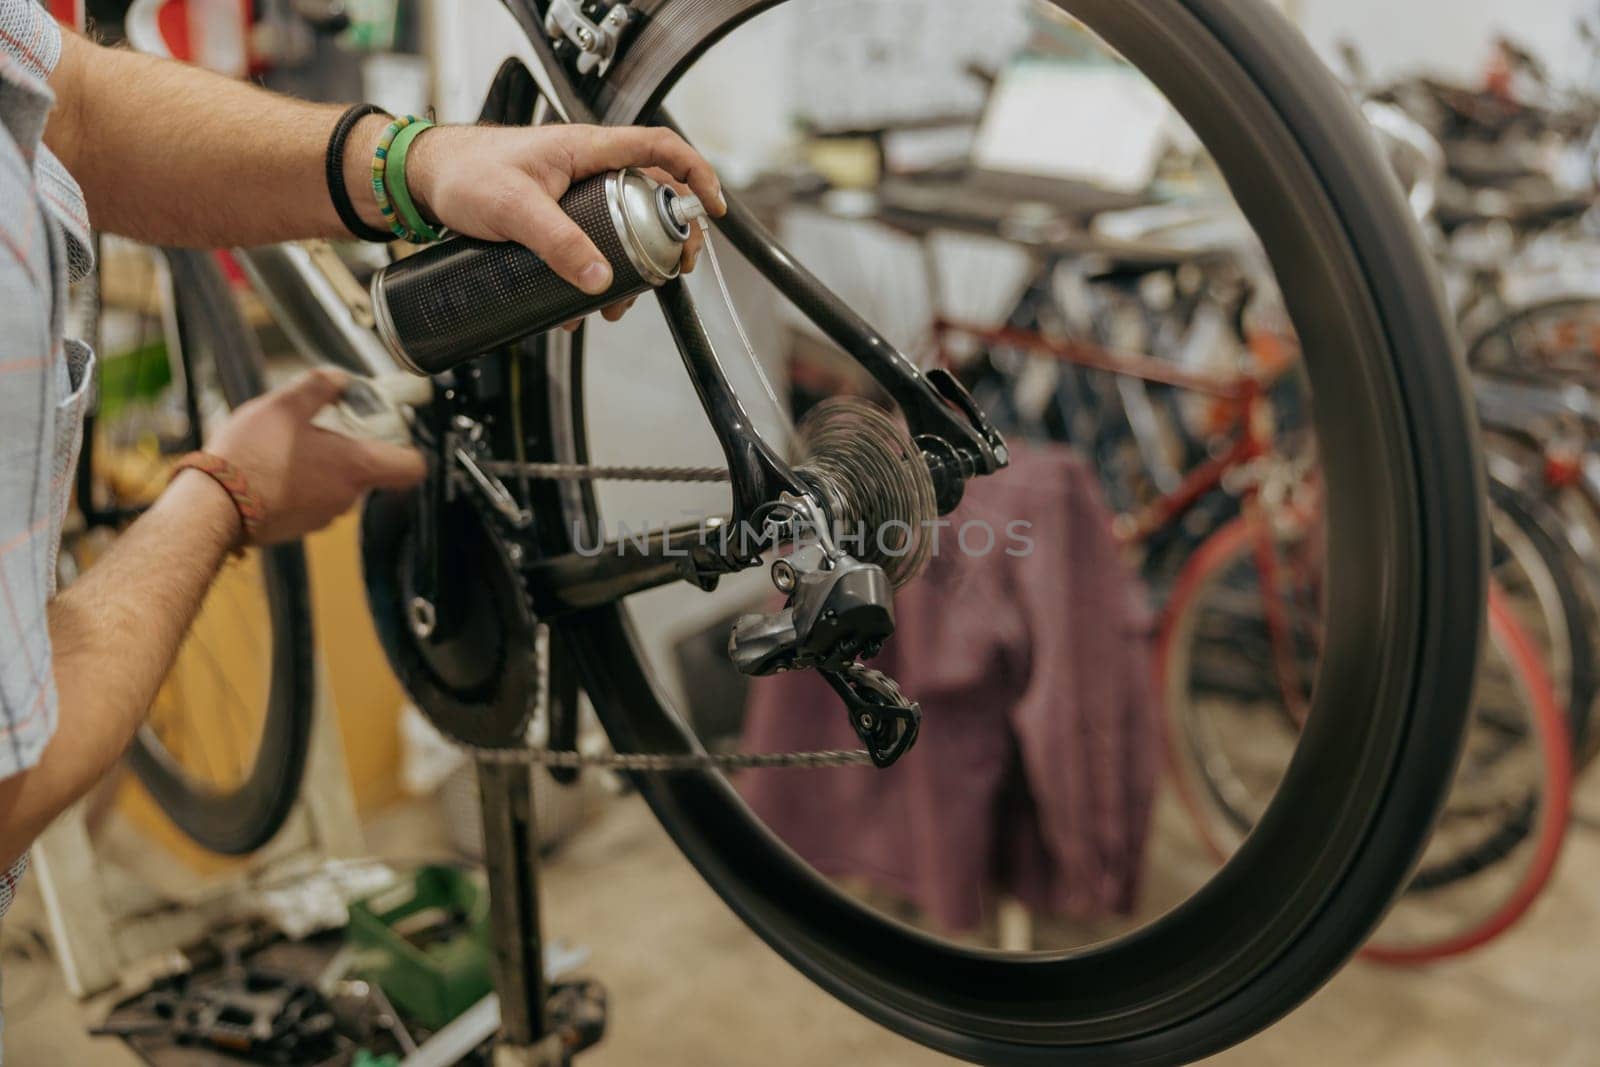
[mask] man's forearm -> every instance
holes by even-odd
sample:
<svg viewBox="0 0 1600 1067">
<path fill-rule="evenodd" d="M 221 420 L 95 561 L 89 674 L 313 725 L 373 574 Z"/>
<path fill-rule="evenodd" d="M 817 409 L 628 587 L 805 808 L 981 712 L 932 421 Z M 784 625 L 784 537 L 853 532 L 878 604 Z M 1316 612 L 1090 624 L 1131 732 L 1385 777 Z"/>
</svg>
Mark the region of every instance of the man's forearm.
<svg viewBox="0 0 1600 1067">
<path fill-rule="evenodd" d="M 50 83 L 58 98 L 44 138 L 83 185 L 94 225 L 148 242 L 197 246 L 244 245 L 346 233 L 326 185 L 325 153 L 341 109 L 297 101 L 181 64 L 102 47 L 69 33 Z M 716 217 L 727 208 L 711 165 L 678 135 L 662 128 L 547 125 L 534 128 L 453 127 L 417 136 L 407 156 L 405 186 L 422 217 L 458 233 L 485 240 L 519 242 L 543 258 L 564 280 L 590 294 L 604 293 L 614 280 L 608 260 L 558 202 L 576 180 L 627 166 L 694 192 Z M 351 130 L 343 151 L 344 191 L 362 221 L 387 233 L 370 186 L 371 161 L 388 118 L 368 115 Z M 686 248 L 687 271 L 699 242 L 695 234 Z"/>
<path fill-rule="evenodd" d="M 115 541 L 106 556 L 49 604 L 49 622 L 58 705 L 57 729 L 38 764 L 20 775 L 0 781 L 0 870 L 8 866 L 55 817 L 102 778 L 120 757 L 150 707 L 224 557 L 239 534 L 239 517 L 226 493 L 203 473 L 183 472 L 158 502 Z"/>
<path fill-rule="evenodd" d="M 328 139 L 342 109 L 296 100 L 200 69 L 116 48 L 104 48 L 74 34 L 65 34 L 60 62 L 50 80 L 57 99 L 44 139 L 83 186 L 94 227 L 152 243 L 207 247 L 258 244 L 306 237 L 347 235 L 326 192 L 324 158 Z M 347 140 L 346 185 L 358 210 L 369 223 L 381 219 L 370 195 L 360 196 L 361 182 L 385 119 L 368 117 Z"/>
</svg>

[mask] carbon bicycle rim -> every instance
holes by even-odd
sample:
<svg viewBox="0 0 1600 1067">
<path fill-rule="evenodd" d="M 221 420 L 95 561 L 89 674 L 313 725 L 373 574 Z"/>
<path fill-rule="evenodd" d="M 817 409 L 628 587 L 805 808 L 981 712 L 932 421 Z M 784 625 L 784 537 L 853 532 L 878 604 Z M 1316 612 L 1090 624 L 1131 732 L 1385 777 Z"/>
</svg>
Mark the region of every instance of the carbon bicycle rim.
<svg viewBox="0 0 1600 1067">
<path fill-rule="evenodd" d="M 311 620 L 307 570 L 302 546 L 295 543 L 247 553 L 244 559 L 227 564 L 182 649 L 146 726 L 141 728 L 127 754 L 128 762 L 152 799 L 183 833 L 207 850 L 230 855 L 242 855 L 265 845 L 281 829 L 299 793 L 309 745 L 314 693 Z M 207 252 L 162 249 L 173 277 L 174 311 L 195 381 L 212 384 L 230 409 L 265 391 L 263 358 L 216 260 Z M 225 650 L 207 648 L 210 631 L 250 644 L 261 666 L 244 677 Z"/>
<path fill-rule="evenodd" d="M 682 851 L 747 924 L 808 977 L 876 1021 L 933 1048 L 984 1063 L 1185 1062 L 1240 1040 L 1294 1008 L 1355 952 L 1407 878 L 1450 780 L 1465 721 L 1481 622 L 1486 542 L 1473 423 L 1451 330 L 1417 231 L 1349 101 L 1294 31 L 1264 5 L 1226 0 L 1086 0 L 1063 4 L 1161 88 L 1207 145 L 1269 253 L 1305 347 L 1330 508 L 1328 648 L 1304 738 L 1278 795 L 1242 849 L 1198 894 L 1136 934 L 1082 950 L 1015 957 L 945 943 L 866 908 L 808 867 L 758 822 L 727 781 L 710 773 L 639 778 L 641 791 Z M 608 607 L 562 626 L 595 707 L 619 751 L 683 751 L 697 744 L 649 666 L 626 612 Z M 725 33 L 772 5 L 761 0 L 668 0 L 652 16 L 608 78 L 601 103 L 605 121 L 622 125 L 648 116 L 687 67 Z M 554 339 L 555 374 L 571 373 L 552 412 L 557 459 L 581 462 L 588 454 L 580 360 L 561 361 L 565 339 Z M 541 506 L 548 528 L 595 522 L 592 495 L 569 493 L 564 511 Z"/>
</svg>

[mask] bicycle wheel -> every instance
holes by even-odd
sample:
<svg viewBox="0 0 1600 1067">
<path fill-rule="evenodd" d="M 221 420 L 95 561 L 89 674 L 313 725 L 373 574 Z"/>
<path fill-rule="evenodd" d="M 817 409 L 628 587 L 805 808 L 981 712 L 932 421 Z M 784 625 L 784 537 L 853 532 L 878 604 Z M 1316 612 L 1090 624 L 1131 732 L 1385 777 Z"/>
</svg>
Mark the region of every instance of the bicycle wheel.
<svg viewBox="0 0 1600 1067">
<path fill-rule="evenodd" d="M 1254 511 L 1224 524 L 1190 555 L 1176 578 L 1156 640 L 1156 671 L 1165 721 L 1164 735 L 1168 767 L 1179 797 L 1207 849 L 1219 862 L 1231 854 L 1265 809 L 1297 745 L 1320 644 L 1317 632 L 1318 573 L 1299 580 L 1304 568 L 1285 563 L 1298 552 L 1297 537 L 1282 538 Z"/>
<path fill-rule="evenodd" d="M 1293 568 L 1294 538 L 1268 531 L 1261 519 L 1242 518 L 1224 527 L 1192 557 L 1180 577 L 1158 641 L 1158 666 L 1167 718 L 1168 765 L 1178 796 L 1209 851 L 1221 862 L 1234 851 L 1264 809 L 1297 745 L 1299 693 L 1302 675 L 1287 679 L 1274 646 L 1272 607 L 1291 624 L 1297 666 L 1315 661 L 1318 642 L 1307 626 L 1316 616 L 1304 606 L 1316 593 L 1281 577 Z M 1490 641 L 1482 661 L 1467 750 L 1437 826 L 1408 889 L 1362 954 L 1382 962 L 1420 964 L 1469 951 L 1504 933 L 1529 910 L 1547 883 L 1564 839 L 1572 757 L 1567 721 L 1533 639 L 1518 621 L 1522 613 L 1497 585 L 1490 598 Z M 1532 547 L 1522 540 L 1496 515 L 1496 555 L 1514 560 L 1497 571 L 1520 580 L 1536 569 L 1540 560 L 1521 555 Z M 1281 562 L 1262 565 L 1264 551 Z"/>
<path fill-rule="evenodd" d="M 1549 505 L 1493 478 L 1490 487 L 1494 544 L 1491 553 L 1491 575 L 1503 593 L 1507 606 L 1515 612 L 1522 632 L 1542 654 L 1561 707 L 1566 710 L 1574 752 L 1580 754 L 1592 748 L 1591 726 L 1600 686 L 1600 670 L 1596 661 L 1596 618 L 1589 598 L 1581 559 L 1566 538 L 1561 516 Z"/>
<path fill-rule="evenodd" d="M 223 854 L 244 854 L 265 844 L 282 826 L 298 794 L 309 742 L 313 693 L 312 636 L 305 557 L 298 543 L 250 551 L 223 566 L 126 758 L 158 808 L 184 833 L 204 848 Z M 200 445 L 207 425 L 265 389 L 262 355 L 217 261 L 209 252 L 110 245 L 102 258 L 103 323 L 121 327 L 120 354 L 104 361 L 97 412 L 90 423 L 77 496 L 87 527 L 68 542 L 69 556 L 87 566 L 120 525 L 132 519 L 164 487 L 173 457 Z"/>
<path fill-rule="evenodd" d="M 1524 917 L 1549 883 L 1566 837 L 1572 784 L 1572 743 L 1563 709 L 1553 695 L 1535 646 L 1497 590 L 1491 586 L 1489 616 L 1492 655 L 1480 673 L 1478 710 L 1452 794 L 1463 810 L 1452 820 L 1450 801 L 1409 890 L 1362 951 L 1365 957 L 1390 964 L 1419 965 L 1467 953 L 1502 935 Z M 1457 823 L 1480 822 L 1483 808 L 1491 809 L 1489 823 L 1500 822 L 1504 853 L 1492 866 L 1470 869 L 1430 857 L 1435 850 L 1450 854 Z M 1465 832 L 1474 837 L 1483 831 L 1469 825 Z M 1535 792 L 1527 789 L 1530 777 L 1538 784 Z M 1484 910 L 1483 898 L 1496 903 Z"/>
<path fill-rule="evenodd" d="M 1526 381 L 1569 382 L 1593 388 L 1600 384 L 1600 302 L 1591 295 L 1575 295 L 1544 300 L 1516 309 L 1476 336 L 1468 350 L 1468 364 L 1475 371 L 1495 377 Z"/>
<path fill-rule="evenodd" d="M 1252 553 L 1280 551 L 1259 531 L 1260 523 L 1241 518 L 1230 523 L 1188 560 L 1168 609 L 1157 656 L 1164 683 L 1170 758 L 1187 806 L 1212 850 L 1226 856 L 1230 838 L 1248 831 L 1288 756 L 1256 753 L 1264 779 L 1247 786 L 1225 752 L 1216 728 L 1198 720 L 1191 685 L 1205 694 L 1229 693 L 1245 708 L 1271 701 L 1275 712 L 1265 717 L 1295 734 L 1305 697 L 1301 691 L 1317 652 L 1318 637 L 1301 626 L 1289 639 L 1295 646 L 1285 658 L 1261 598 L 1271 594 L 1285 617 L 1305 622 L 1316 614 L 1301 601 L 1316 594 L 1290 583 L 1264 594 L 1262 575 L 1273 570 Z M 1500 606 L 1516 615 L 1520 640 L 1545 656 L 1557 706 L 1566 709 L 1574 752 L 1584 752 L 1597 685 L 1592 619 L 1578 578 L 1582 568 L 1572 549 L 1559 538 L 1559 521 L 1546 506 L 1508 485 L 1493 480 L 1490 488 L 1492 536 L 1491 574 L 1501 590 Z M 1533 830 L 1533 802 L 1506 812 L 1506 824 L 1452 855 L 1436 847 L 1411 884 L 1433 889 L 1497 863 Z M 1228 599 L 1215 611 L 1199 604 L 1203 589 L 1218 590 Z M 1213 804 L 1227 825 L 1213 827 L 1201 804 Z M 1207 654 L 1196 663 L 1194 650 L 1181 643 L 1208 641 Z M 1187 617 L 1194 612 L 1208 613 L 1207 626 Z"/>
<path fill-rule="evenodd" d="M 1600 622 L 1600 503 L 1587 476 L 1572 479 L 1565 476 L 1568 463 L 1583 462 L 1583 456 L 1571 457 L 1565 447 L 1553 455 L 1536 428 L 1516 431 L 1485 429 L 1484 438 L 1486 460 L 1492 480 L 1514 489 L 1519 498 L 1532 508 L 1527 519 L 1538 529 L 1530 535 L 1544 546 L 1538 551 L 1553 563 L 1563 602 L 1576 599 L 1581 606 L 1582 623 L 1571 628 L 1586 630 L 1592 642 L 1586 654 L 1582 648 L 1574 649 L 1576 674 L 1600 660 Z M 1600 732 L 1595 727 L 1600 712 L 1600 693 L 1591 687 L 1586 703 L 1582 685 L 1573 684 L 1569 697 L 1579 772 L 1588 767 L 1600 751 Z"/>
<path fill-rule="evenodd" d="M 1169 98 L 1206 146 L 1272 260 L 1305 356 L 1328 505 L 1327 647 L 1302 742 L 1273 801 L 1240 851 L 1197 892 L 1133 934 L 1071 951 L 1014 954 L 983 950 L 919 930 L 866 905 L 805 862 L 755 816 L 728 780 L 710 773 L 639 777 L 639 788 L 678 846 L 747 925 L 815 982 L 873 1019 L 927 1046 L 986 1063 L 1179 1062 L 1216 1050 L 1269 1024 L 1311 993 L 1360 946 L 1408 875 L 1450 781 L 1464 726 L 1481 621 L 1485 541 L 1478 462 L 1453 335 L 1415 225 L 1347 98 L 1295 32 L 1267 6 L 1230 0 L 1077 0 L 1059 4 L 1107 42 Z M 698 743 L 634 620 L 682 619 L 634 606 L 593 608 L 558 625 L 611 740 L 620 751 L 691 751 Z M 760 0 L 685 3 L 661 2 L 598 89 L 599 112 L 609 124 L 648 119 L 686 70 L 746 20 L 777 5 Z M 584 400 L 583 363 L 554 338 L 548 444 L 557 460 L 580 463 L 608 444 L 589 424 L 622 398 Z M 592 533 L 598 520 L 592 488 L 537 496 L 542 531 Z M 686 441 L 680 425 L 663 420 L 654 397 L 663 443 Z"/>
</svg>

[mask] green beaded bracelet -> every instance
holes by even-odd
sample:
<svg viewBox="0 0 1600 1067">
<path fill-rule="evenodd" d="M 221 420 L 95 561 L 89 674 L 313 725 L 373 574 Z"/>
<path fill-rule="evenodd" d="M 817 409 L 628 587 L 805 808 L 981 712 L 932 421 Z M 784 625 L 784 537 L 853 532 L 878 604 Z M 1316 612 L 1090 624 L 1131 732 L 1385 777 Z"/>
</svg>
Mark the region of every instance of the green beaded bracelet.
<svg viewBox="0 0 1600 1067">
<path fill-rule="evenodd" d="M 399 132 L 419 119 L 412 114 L 394 119 L 386 128 L 375 150 L 372 167 L 372 184 L 374 196 L 385 223 L 398 239 L 411 240 L 412 236 L 405 226 L 397 220 L 385 181 L 388 151 Z"/>
<path fill-rule="evenodd" d="M 434 124 L 425 120 L 417 120 L 399 131 L 388 148 L 385 169 L 385 187 L 400 223 L 409 233 L 409 240 L 418 243 L 439 241 L 444 235 L 437 231 L 422 217 L 409 192 L 405 168 L 408 151 L 413 141 Z"/>
</svg>

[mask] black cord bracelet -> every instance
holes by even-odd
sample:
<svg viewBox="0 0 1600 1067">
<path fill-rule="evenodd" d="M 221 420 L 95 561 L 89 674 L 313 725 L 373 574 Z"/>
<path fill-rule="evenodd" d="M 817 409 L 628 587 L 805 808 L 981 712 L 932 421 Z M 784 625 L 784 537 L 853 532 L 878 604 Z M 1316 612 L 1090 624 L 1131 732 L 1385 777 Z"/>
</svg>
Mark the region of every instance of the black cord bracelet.
<svg viewBox="0 0 1600 1067">
<path fill-rule="evenodd" d="M 363 222 L 352 203 L 344 182 L 344 151 L 349 135 L 361 119 L 371 114 L 384 114 L 383 110 L 374 104 L 356 104 L 347 109 L 334 127 L 327 146 L 325 162 L 325 173 L 330 199 L 341 221 L 354 236 L 366 241 L 386 243 L 395 239 L 393 234 Z"/>
</svg>

